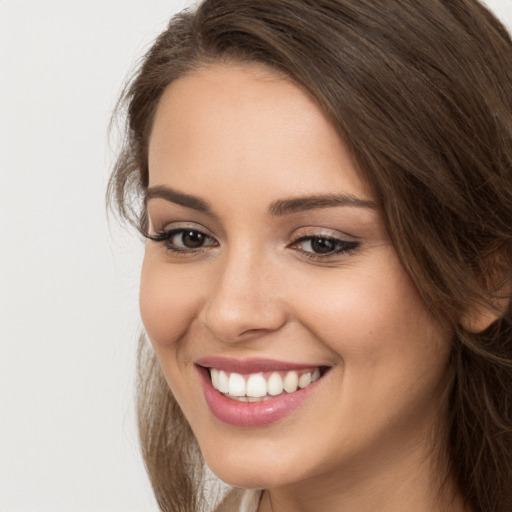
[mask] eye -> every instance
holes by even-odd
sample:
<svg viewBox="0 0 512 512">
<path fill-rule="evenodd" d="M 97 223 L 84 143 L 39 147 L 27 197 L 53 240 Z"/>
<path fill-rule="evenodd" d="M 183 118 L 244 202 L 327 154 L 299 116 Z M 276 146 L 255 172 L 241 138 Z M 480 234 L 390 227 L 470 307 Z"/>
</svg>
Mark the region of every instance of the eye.
<svg viewBox="0 0 512 512">
<path fill-rule="evenodd" d="M 217 244 L 215 240 L 199 230 L 186 228 L 177 228 L 159 232 L 154 235 L 148 235 L 149 239 L 155 242 L 163 243 L 167 249 L 177 252 L 193 252 L 208 246 L 213 246 Z"/>
<path fill-rule="evenodd" d="M 306 236 L 298 239 L 291 246 L 292 248 L 297 249 L 305 253 L 308 257 L 321 258 L 350 252 L 356 250 L 360 242 L 343 240 L 338 238 L 326 236 Z"/>
<path fill-rule="evenodd" d="M 174 245 L 177 246 L 192 249 L 196 249 L 202 247 L 208 241 L 209 237 L 202 233 L 198 231 L 192 230 L 183 230 L 174 233 L 168 240 Z"/>
<path fill-rule="evenodd" d="M 302 249 L 319 254 L 324 254 L 332 252 L 336 250 L 338 245 L 336 240 L 332 238 L 312 238 L 302 241 Z"/>
</svg>

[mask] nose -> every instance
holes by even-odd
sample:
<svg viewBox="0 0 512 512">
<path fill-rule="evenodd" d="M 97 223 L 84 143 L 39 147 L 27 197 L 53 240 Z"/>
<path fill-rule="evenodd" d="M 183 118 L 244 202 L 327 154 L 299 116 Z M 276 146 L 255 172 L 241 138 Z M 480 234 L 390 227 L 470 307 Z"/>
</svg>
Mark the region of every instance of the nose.
<svg viewBox="0 0 512 512">
<path fill-rule="evenodd" d="M 279 293 L 280 281 L 277 270 L 271 262 L 259 253 L 247 251 L 233 251 L 219 264 L 220 268 L 213 280 L 213 284 L 203 309 L 203 321 L 207 329 L 218 339 L 225 342 L 237 342 L 257 338 L 278 330 L 286 323 L 287 316 L 285 307 Z"/>
</svg>

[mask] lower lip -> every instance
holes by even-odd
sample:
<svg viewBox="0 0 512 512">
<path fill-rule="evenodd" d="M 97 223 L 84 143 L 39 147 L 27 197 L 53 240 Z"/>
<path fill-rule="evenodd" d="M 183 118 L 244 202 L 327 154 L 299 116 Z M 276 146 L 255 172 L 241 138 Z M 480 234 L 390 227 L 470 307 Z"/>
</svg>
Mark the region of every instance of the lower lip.
<svg viewBox="0 0 512 512">
<path fill-rule="evenodd" d="M 309 398 L 316 388 L 322 377 L 304 388 L 292 393 L 284 393 L 275 397 L 259 402 L 245 402 L 227 398 L 213 387 L 207 371 L 203 368 L 198 368 L 202 381 L 203 392 L 208 406 L 215 417 L 224 423 L 239 427 L 259 427 L 273 423 L 289 415 Z"/>
</svg>

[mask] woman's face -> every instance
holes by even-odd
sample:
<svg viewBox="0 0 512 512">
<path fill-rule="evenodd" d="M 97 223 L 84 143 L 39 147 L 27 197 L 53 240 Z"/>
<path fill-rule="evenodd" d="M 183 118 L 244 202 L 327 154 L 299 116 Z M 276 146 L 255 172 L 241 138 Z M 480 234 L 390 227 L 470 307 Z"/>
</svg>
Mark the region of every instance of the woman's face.
<svg viewBox="0 0 512 512">
<path fill-rule="evenodd" d="M 321 481 L 324 487 L 341 476 L 352 478 L 423 458 L 432 447 L 428 437 L 443 411 L 441 398 L 446 382 L 451 337 L 428 314 L 388 238 L 379 210 L 348 152 L 333 127 L 309 96 L 294 84 L 271 71 L 256 66 L 218 65 L 203 68 L 177 80 L 166 90 L 157 110 L 149 146 L 149 186 L 146 199 L 152 240 L 148 240 L 142 272 L 140 302 L 143 321 L 169 385 L 193 431 L 209 466 L 222 480 L 240 487 L 267 488 Z"/>
</svg>

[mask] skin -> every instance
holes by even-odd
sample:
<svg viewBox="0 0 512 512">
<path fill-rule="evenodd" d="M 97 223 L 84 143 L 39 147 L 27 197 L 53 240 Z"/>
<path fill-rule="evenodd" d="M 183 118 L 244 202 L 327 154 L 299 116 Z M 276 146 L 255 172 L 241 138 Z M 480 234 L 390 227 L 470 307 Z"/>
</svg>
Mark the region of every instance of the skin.
<svg viewBox="0 0 512 512">
<path fill-rule="evenodd" d="M 320 109 L 301 88 L 274 72 L 258 66 L 218 64 L 199 69 L 173 82 L 166 90 L 157 109 L 149 145 L 149 189 L 165 187 L 200 198 L 211 206 L 210 214 L 156 196 L 147 201 L 151 235 L 169 229 L 188 228 L 206 234 L 204 246 L 176 253 L 162 242 L 147 242 L 141 281 L 140 304 L 143 321 L 169 385 L 190 424 L 210 468 L 224 481 L 237 487 L 266 489 L 260 511 L 408 511 L 463 510 L 461 499 L 449 484 L 440 491 L 438 449 L 443 447 L 443 426 L 451 333 L 443 331 L 426 310 L 387 236 L 378 206 L 327 206 L 275 216 L 268 210 L 275 201 L 311 195 L 344 194 L 372 203 L 373 199 L 344 144 Z M 206 403 L 194 363 L 199 357 L 222 355 L 240 358 L 259 357 L 331 367 L 310 399 L 286 418 L 264 427 L 244 428 L 227 425 L 214 418 Z M 355 249 L 326 257 L 316 254 L 309 238 L 323 236 L 358 243 Z M 185 240 L 179 233 L 170 241 L 183 250 Z"/>
</svg>

